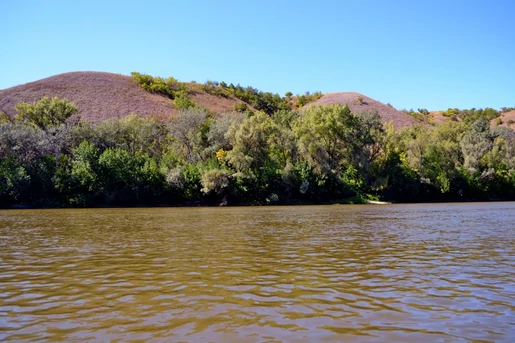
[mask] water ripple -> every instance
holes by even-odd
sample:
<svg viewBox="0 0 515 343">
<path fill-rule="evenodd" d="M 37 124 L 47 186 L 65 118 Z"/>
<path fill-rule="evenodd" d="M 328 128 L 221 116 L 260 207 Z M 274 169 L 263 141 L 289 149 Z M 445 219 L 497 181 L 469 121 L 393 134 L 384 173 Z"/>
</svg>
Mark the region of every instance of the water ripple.
<svg viewBox="0 0 515 343">
<path fill-rule="evenodd" d="M 139 341 L 286 342 L 410 342 L 511 342 L 515 336 L 515 204 L 511 203 L 430 205 L 295 207 L 180 209 L 127 209 L 0 211 L 0 341 L 70 342 Z"/>
</svg>

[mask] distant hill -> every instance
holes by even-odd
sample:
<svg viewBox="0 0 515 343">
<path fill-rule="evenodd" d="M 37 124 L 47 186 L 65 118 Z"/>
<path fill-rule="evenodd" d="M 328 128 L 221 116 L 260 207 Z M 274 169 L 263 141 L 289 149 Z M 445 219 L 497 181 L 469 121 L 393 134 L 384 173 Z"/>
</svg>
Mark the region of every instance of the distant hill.
<svg viewBox="0 0 515 343">
<path fill-rule="evenodd" d="M 11 116 L 16 114 L 15 106 L 21 102 L 33 102 L 45 96 L 65 98 L 74 103 L 80 109 L 80 117 L 91 122 L 97 122 L 109 119 L 125 117 L 132 112 L 144 117 L 153 116 L 160 118 L 166 118 L 174 115 L 178 112 L 170 103 L 170 99 L 157 94 L 152 94 L 146 91 L 133 81 L 132 77 L 123 75 L 100 72 L 72 72 L 57 75 L 37 81 L 6 89 L 0 91 L 0 110 Z M 189 95 L 197 104 L 215 112 L 223 112 L 232 111 L 235 103 L 241 102 L 236 99 L 219 97 L 199 91 Z"/>
<path fill-rule="evenodd" d="M 33 102 L 45 96 L 65 98 L 74 103 L 80 110 L 80 117 L 93 123 L 115 118 L 121 118 L 133 112 L 143 117 L 152 116 L 160 118 L 167 118 L 176 114 L 177 110 L 170 99 L 163 95 L 150 93 L 138 85 L 131 76 L 100 72 L 71 72 L 54 76 L 0 91 L 0 112 L 5 112 L 9 117 L 16 114 L 15 106 L 21 102 Z M 353 112 L 370 111 L 376 111 L 384 123 L 391 122 L 397 128 L 407 127 L 422 123 L 410 116 L 391 107 L 359 93 L 352 92 L 328 93 L 307 106 L 313 105 L 347 104 Z M 233 111 L 236 104 L 242 104 L 241 100 L 233 96 L 226 94 L 222 96 L 206 92 L 200 84 L 192 83 L 185 83 L 189 97 L 198 105 L 214 113 L 220 113 Z M 291 108 L 296 108 L 295 101 L 296 97 L 292 97 L 290 102 Z M 253 109 L 252 105 L 248 104 L 248 109 Z"/>
<path fill-rule="evenodd" d="M 451 118 L 443 115 L 441 111 L 431 111 L 429 114 L 429 121 L 430 119 L 432 123 L 437 124 L 441 124 L 451 120 Z M 456 119 L 459 121 L 461 121 L 460 117 Z"/>
<path fill-rule="evenodd" d="M 515 130 L 515 110 L 509 110 L 506 112 L 499 111 L 498 116 L 490 120 L 490 127 L 502 126 L 510 128 Z M 431 123 L 436 125 L 444 123 L 453 120 L 460 122 L 464 120 L 462 117 L 456 116 L 452 116 L 444 115 L 446 111 L 430 111 L 428 118 Z"/>
<path fill-rule="evenodd" d="M 515 110 L 513 110 L 501 114 L 500 117 L 495 119 L 491 120 L 491 126 L 505 126 L 515 130 Z"/>
<path fill-rule="evenodd" d="M 314 105 L 328 105 L 335 104 L 348 105 L 351 111 L 353 112 L 376 111 L 379 115 L 383 123 L 392 122 L 395 128 L 409 127 L 417 124 L 421 124 L 422 122 L 417 120 L 411 116 L 373 99 L 359 93 L 353 92 L 340 92 L 336 93 L 330 93 L 323 96 L 314 103 Z"/>
</svg>

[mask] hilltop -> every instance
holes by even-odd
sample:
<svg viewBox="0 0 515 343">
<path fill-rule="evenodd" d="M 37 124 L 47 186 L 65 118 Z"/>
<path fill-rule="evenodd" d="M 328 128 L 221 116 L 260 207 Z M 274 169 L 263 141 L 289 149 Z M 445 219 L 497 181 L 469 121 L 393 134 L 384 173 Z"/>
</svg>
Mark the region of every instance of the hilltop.
<svg viewBox="0 0 515 343">
<path fill-rule="evenodd" d="M 356 92 L 339 92 L 337 93 L 330 93 L 323 96 L 314 103 L 314 105 L 329 105 L 333 104 L 348 105 L 352 112 L 359 112 L 374 111 L 378 113 L 383 123 L 392 122 L 395 128 L 409 127 L 421 123 L 413 117 L 395 109 L 392 106 L 384 104 L 371 98 Z"/>
<path fill-rule="evenodd" d="M 43 97 L 54 97 L 65 98 L 74 103 L 79 109 L 81 118 L 95 123 L 109 119 L 124 117 L 131 113 L 135 113 L 143 117 L 151 116 L 166 118 L 177 114 L 177 109 L 170 103 L 170 99 L 160 94 L 153 94 L 146 91 L 135 82 L 131 76 L 100 72 L 71 72 L 57 75 L 0 91 L 0 112 L 4 112 L 9 116 L 14 116 L 16 112 L 15 107 L 20 102 L 33 102 Z M 199 105 L 215 112 L 224 112 L 233 110 L 234 104 L 241 101 L 235 99 L 218 97 L 201 91 L 192 91 L 190 96 Z"/>
</svg>

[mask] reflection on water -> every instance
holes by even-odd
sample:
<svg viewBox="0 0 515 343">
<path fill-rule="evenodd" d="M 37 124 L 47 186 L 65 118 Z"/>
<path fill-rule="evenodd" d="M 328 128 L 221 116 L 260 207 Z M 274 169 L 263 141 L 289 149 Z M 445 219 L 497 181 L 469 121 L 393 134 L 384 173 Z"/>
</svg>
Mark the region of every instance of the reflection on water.
<svg viewBox="0 0 515 343">
<path fill-rule="evenodd" d="M 446 342 L 487 341 L 512 342 L 515 336 L 515 203 L 510 203 L 476 204 L 226 208 L 48 210 L 0 211 L 0 341 L 100 341 L 277 342 L 379 342 L 383 341 Z"/>
</svg>

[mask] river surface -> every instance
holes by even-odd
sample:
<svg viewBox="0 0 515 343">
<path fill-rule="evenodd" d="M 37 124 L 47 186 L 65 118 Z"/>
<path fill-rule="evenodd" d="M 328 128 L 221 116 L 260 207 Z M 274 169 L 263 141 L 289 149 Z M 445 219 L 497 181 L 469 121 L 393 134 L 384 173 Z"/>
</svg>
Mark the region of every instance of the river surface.
<svg viewBox="0 0 515 343">
<path fill-rule="evenodd" d="M 304 206 L 291 207 L 19 210 L 0 211 L 0 341 L 45 342 L 453 342 L 515 342 L 515 203 L 480 203 L 472 204 Z"/>
</svg>

